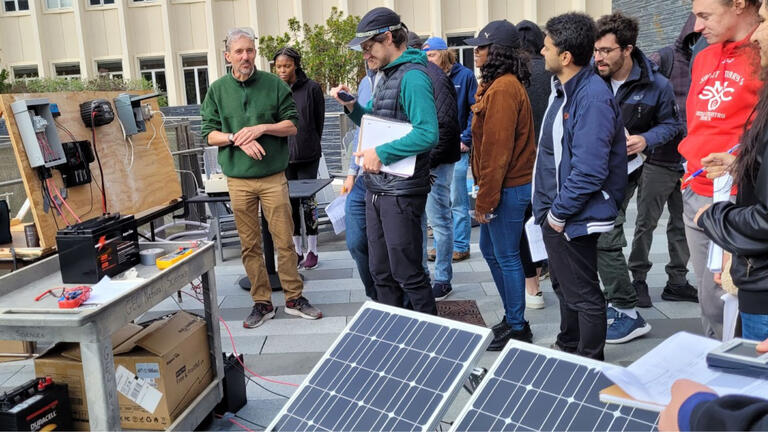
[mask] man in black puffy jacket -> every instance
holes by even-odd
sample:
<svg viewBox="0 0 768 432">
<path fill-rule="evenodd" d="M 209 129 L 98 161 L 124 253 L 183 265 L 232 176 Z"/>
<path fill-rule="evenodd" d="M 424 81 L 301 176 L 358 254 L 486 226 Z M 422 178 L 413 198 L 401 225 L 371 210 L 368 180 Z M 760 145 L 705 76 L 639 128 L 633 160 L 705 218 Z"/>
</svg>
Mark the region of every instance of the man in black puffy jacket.
<svg viewBox="0 0 768 432">
<path fill-rule="evenodd" d="M 454 165 L 460 158 L 460 128 L 458 120 L 458 111 L 456 91 L 447 73 L 430 60 L 427 65 L 426 70 L 432 83 L 437 114 L 439 138 L 437 145 L 430 151 L 430 167 L 432 186 L 427 199 L 425 216 L 423 220 L 424 248 L 426 252 L 426 229 L 428 221 L 434 235 L 434 248 L 428 252 L 429 260 L 435 260 L 432 291 L 436 300 L 442 300 L 451 293 L 453 245 L 453 223 L 451 207 L 451 185 L 453 177 Z M 431 47 L 423 45 L 421 39 L 413 32 L 409 32 L 408 47 L 429 51 Z"/>
</svg>

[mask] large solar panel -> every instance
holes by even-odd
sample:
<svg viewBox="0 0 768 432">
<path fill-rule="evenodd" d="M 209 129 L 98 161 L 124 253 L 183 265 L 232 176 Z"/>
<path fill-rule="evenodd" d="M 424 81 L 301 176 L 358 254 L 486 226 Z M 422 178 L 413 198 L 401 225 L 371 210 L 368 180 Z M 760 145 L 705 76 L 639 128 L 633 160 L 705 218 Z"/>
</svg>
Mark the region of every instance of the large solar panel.
<svg viewBox="0 0 768 432">
<path fill-rule="evenodd" d="M 658 413 L 629 407 L 602 403 L 599 399 L 599 391 L 613 384 L 601 371 L 601 362 L 512 340 L 504 349 L 452 426 L 451 431 L 650 431 L 657 430 Z"/>
<path fill-rule="evenodd" d="M 266 430 L 291 431 L 425 431 L 434 429 L 491 339 L 492 333 L 489 329 L 370 302 L 366 302 L 361 309 L 303 382 Z"/>
</svg>

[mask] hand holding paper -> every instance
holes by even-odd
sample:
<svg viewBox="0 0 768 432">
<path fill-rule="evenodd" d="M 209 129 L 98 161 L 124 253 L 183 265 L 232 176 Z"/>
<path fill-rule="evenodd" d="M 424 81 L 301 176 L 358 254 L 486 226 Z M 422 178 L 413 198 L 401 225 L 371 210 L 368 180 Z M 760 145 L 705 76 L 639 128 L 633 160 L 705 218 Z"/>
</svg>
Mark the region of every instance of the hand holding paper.
<svg viewBox="0 0 768 432">
<path fill-rule="evenodd" d="M 355 152 L 354 155 L 355 157 L 362 158 L 362 167 L 366 172 L 379 173 L 382 166 L 382 164 L 374 148 L 370 148 L 361 151 Z"/>
</svg>

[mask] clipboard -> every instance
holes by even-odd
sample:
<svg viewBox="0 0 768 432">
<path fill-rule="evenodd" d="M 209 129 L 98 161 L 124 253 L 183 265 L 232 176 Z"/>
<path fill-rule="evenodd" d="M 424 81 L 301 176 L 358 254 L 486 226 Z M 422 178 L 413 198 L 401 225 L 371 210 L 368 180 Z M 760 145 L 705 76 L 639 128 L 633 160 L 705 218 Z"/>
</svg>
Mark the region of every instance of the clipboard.
<svg viewBox="0 0 768 432">
<path fill-rule="evenodd" d="M 392 142 L 405 136 L 412 131 L 412 125 L 407 122 L 397 121 L 367 114 L 362 116 L 360 123 L 360 129 L 357 148 L 358 152 Z M 414 174 L 416 162 L 416 156 L 410 156 L 388 165 L 383 165 L 379 171 L 402 177 L 410 177 Z M 362 166 L 362 158 L 359 157 L 355 160 L 358 165 Z"/>
</svg>

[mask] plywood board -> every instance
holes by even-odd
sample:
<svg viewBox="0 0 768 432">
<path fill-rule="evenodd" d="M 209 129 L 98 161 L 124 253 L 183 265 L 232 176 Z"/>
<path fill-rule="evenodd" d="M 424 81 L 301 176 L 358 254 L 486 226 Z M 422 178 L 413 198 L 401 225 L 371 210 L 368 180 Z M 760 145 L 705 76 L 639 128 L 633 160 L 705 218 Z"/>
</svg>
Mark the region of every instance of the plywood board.
<svg viewBox="0 0 768 432">
<path fill-rule="evenodd" d="M 147 125 L 148 131 L 132 136 L 134 164 L 130 165 L 131 145 L 124 138 L 117 117 L 112 123 L 96 128 L 96 145 L 103 169 L 108 213 L 137 214 L 150 209 L 166 205 L 181 197 L 181 186 L 167 142 L 161 116 L 156 113 Z M 55 236 L 58 229 L 66 226 L 66 222 L 55 213 L 55 209 L 44 212 L 41 182 L 36 169 L 31 168 L 22 143 L 10 105 L 17 100 L 45 98 L 58 105 L 62 115 L 56 121 L 71 131 L 76 140 L 87 140 L 93 142 L 91 130 L 84 125 L 80 116 L 80 103 L 96 99 L 107 99 L 111 104 L 120 91 L 105 92 L 78 92 L 0 95 L 0 113 L 5 118 L 15 156 L 31 206 L 32 215 L 38 231 L 41 249 L 46 250 L 55 247 Z M 66 201 L 82 221 L 102 215 L 100 186 L 101 178 L 98 165 L 95 160 L 90 166 L 93 178 L 93 183 L 67 189 Z M 57 169 L 52 169 L 54 184 L 60 189 L 64 187 L 61 177 Z M 73 140 L 66 132 L 59 130 L 59 136 L 62 142 Z M 143 103 L 150 103 L 154 111 L 160 111 L 155 98 Z M 74 218 L 64 210 L 69 222 L 74 222 Z M 135 94 L 148 92 L 128 92 Z"/>
</svg>

